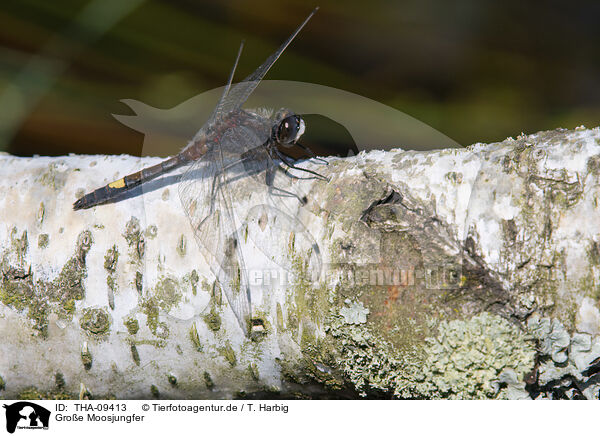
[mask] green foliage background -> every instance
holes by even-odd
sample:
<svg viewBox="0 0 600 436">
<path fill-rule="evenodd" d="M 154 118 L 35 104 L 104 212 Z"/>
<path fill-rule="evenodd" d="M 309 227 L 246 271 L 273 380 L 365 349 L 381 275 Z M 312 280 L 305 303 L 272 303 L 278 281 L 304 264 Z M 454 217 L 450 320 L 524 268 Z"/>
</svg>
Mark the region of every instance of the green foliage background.
<svg viewBox="0 0 600 436">
<path fill-rule="evenodd" d="M 453 2 L 439 0 L 312 2 L 275 0 L 249 1 L 64 0 L 60 1 L 24 0 L 0 4 L 0 149 L 17 155 L 83 153 L 141 153 L 142 136 L 113 120 L 110 114 L 129 112 L 118 100 L 129 97 L 160 108 L 169 108 L 201 92 L 224 84 L 241 39 L 247 43 L 238 71 L 239 80 L 260 64 L 291 32 L 315 5 L 321 6 L 317 14 L 271 71 L 267 78 L 311 82 L 339 88 L 383 102 L 426 123 L 464 145 L 560 127 L 596 126 L 600 117 L 600 25 L 600 2 L 458 0 Z"/>
</svg>

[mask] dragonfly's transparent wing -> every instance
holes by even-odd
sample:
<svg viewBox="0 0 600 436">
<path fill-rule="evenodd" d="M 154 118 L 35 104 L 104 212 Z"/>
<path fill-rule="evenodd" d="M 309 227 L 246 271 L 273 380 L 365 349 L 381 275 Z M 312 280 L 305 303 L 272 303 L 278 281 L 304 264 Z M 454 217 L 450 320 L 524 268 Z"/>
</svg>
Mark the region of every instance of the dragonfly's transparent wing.
<svg viewBox="0 0 600 436">
<path fill-rule="evenodd" d="M 183 174 L 179 187 L 179 192 L 181 201 L 192 226 L 195 237 L 212 271 L 215 275 L 238 321 L 244 332 L 248 332 L 251 314 L 251 304 L 246 270 L 240 248 L 238 230 L 229 203 L 228 193 L 223 188 L 225 175 L 218 150 L 211 150 L 197 161 Z"/>
<path fill-rule="evenodd" d="M 272 261 L 280 266 L 293 275 L 294 279 L 313 283 L 318 281 L 320 276 L 322 267 L 321 254 L 317 242 L 306 227 L 295 217 L 287 214 L 281 208 L 266 204 L 259 204 L 251 208 L 248 212 L 245 222 L 248 229 L 248 234 L 255 245 Z M 283 257 L 281 252 L 286 253 Z"/>
<path fill-rule="evenodd" d="M 224 93 L 213 114 L 212 119 L 216 120 L 222 117 L 228 113 L 234 110 L 240 109 L 250 95 L 258 85 L 268 71 L 287 47 L 298 34 L 318 9 L 317 7 L 281 46 L 259 67 L 250 75 L 241 82 L 232 87 L 227 86 Z"/>
<path fill-rule="evenodd" d="M 322 264 L 320 250 L 314 237 L 301 221 L 320 213 L 321 208 L 314 202 L 313 183 L 315 178 L 300 171 L 287 168 L 282 162 L 278 162 L 268 170 L 270 170 L 269 181 L 270 189 L 269 204 L 270 208 L 260 211 L 274 217 L 273 210 L 281 211 L 277 215 L 278 219 L 273 225 L 283 233 L 290 232 L 290 243 L 288 247 L 290 256 L 294 258 L 295 264 L 293 265 L 296 273 L 301 272 L 313 282 L 318 281 L 322 270 Z M 299 264 L 297 260 L 303 260 L 303 265 Z"/>
<path fill-rule="evenodd" d="M 248 276 L 243 257 L 239 230 L 241 223 L 231 205 L 231 196 L 235 194 L 242 195 L 240 189 L 251 191 L 258 188 L 248 186 L 245 180 L 248 175 L 244 160 L 254 155 L 248 150 L 260 148 L 268 136 L 267 132 L 268 120 L 251 117 L 237 120 L 238 124 L 225 131 L 218 145 L 210 148 L 202 158 L 194 162 L 182 176 L 179 186 L 180 199 L 192 226 L 197 241 L 212 271 L 215 275 L 242 329 L 247 333 L 250 325 L 251 311 L 251 303 Z M 253 163 L 254 169 L 259 170 L 260 163 Z"/>
<path fill-rule="evenodd" d="M 264 253 L 266 257 L 297 278 L 314 282 L 320 277 L 322 265 L 320 250 L 315 239 L 298 217 L 310 213 L 307 209 L 311 206 L 310 184 L 302 179 L 295 179 L 285 172 L 277 161 L 273 161 L 264 147 L 258 147 L 245 153 L 242 161 L 247 175 L 244 185 L 254 192 L 263 192 L 262 196 L 255 195 L 255 199 L 247 209 L 248 211 L 243 222 L 244 232 L 254 243 L 255 247 Z"/>
<path fill-rule="evenodd" d="M 206 155 L 191 166 L 182 177 L 179 187 L 182 204 L 190 220 L 195 236 L 210 267 L 217 278 L 244 332 L 248 334 L 251 321 L 251 300 L 248 273 L 242 252 L 249 238 L 270 258 L 286 249 L 299 256 L 308 256 L 310 265 L 302 268 L 310 274 L 316 271 L 320 272 L 320 253 L 314 239 L 294 215 L 290 208 L 281 202 L 279 190 L 273 195 L 267 185 L 267 174 L 272 173 L 275 168 L 265 146 L 270 130 L 270 120 L 241 112 L 241 118 L 222 135 L 219 144 L 209 149 Z M 285 261 L 278 258 L 273 261 L 288 270 L 292 269 L 294 257 L 290 255 Z M 286 190 L 284 196 L 293 204 L 299 207 L 301 197 Z M 269 225 L 268 232 L 255 233 L 255 227 Z"/>
</svg>

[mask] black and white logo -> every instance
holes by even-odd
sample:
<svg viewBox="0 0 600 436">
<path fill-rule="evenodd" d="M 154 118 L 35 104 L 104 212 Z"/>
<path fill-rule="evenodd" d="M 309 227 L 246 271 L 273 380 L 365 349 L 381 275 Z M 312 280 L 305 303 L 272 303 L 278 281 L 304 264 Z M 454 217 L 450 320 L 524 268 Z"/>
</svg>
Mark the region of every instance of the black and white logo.
<svg viewBox="0 0 600 436">
<path fill-rule="evenodd" d="M 6 428 L 9 433 L 14 433 L 16 429 L 48 429 L 51 412 L 43 407 L 31 402 L 22 401 L 8 405 L 4 405 L 6 417 Z"/>
</svg>

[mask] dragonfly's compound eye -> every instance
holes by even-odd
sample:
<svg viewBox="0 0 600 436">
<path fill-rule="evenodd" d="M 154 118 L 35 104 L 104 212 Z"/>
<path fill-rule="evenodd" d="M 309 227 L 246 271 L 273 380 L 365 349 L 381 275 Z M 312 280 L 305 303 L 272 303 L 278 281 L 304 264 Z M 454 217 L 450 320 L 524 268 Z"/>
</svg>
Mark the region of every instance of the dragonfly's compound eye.
<svg viewBox="0 0 600 436">
<path fill-rule="evenodd" d="M 303 119 L 297 115 L 293 115 L 285 118 L 280 122 L 277 128 L 276 137 L 278 143 L 282 145 L 290 145 L 296 142 L 304 132 L 305 128 L 305 124 Z"/>
</svg>

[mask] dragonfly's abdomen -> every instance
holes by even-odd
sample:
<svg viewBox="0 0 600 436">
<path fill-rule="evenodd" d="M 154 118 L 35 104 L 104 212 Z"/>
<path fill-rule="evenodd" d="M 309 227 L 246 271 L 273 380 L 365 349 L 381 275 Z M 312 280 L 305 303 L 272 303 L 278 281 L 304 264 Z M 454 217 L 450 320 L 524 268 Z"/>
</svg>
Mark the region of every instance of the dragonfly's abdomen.
<svg viewBox="0 0 600 436">
<path fill-rule="evenodd" d="M 136 187 L 163 174 L 173 170 L 189 162 L 183 155 L 180 154 L 157 164 L 141 170 L 110 183 L 92 192 L 85 195 L 76 201 L 73 205 L 74 210 L 85 209 L 107 202 L 117 197 L 123 193 Z"/>
</svg>

